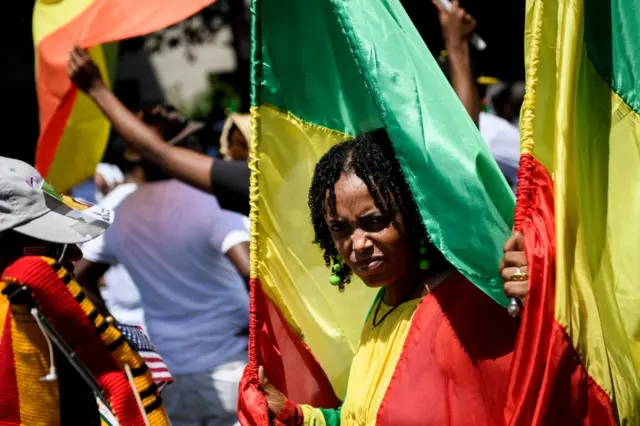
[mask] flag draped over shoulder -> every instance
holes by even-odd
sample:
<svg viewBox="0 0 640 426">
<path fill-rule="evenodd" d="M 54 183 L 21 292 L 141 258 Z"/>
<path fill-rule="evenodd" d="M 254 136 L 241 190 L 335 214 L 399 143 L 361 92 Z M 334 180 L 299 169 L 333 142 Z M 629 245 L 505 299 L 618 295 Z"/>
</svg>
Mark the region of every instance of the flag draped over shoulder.
<svg viewBox="0 0 640 426">
<path fill-rule="evenodd" d="M 525 235 L 530 277 L 530 289 L 515 356 L 507 417 L 513 425 L 587 425 L 640 424 L 640 254 L 638 215 L 640 211 L 640 63 L 640 15 L 634 0 L 528 0 L 527 5 L 526 36 L 527 89 L 521 118 L 522 150 L 516 225 Z"/>
<path fill-rule="evenodd" d="M 70 51 L 74 44 L 90 49 L 90 53 L 106 81 L 112 80 L 115 74 L 115 62 L 117 51 L 113 42 L 149 33 L 166 27 L 186 18 L 212 3 L 215 0 L 185 0 L 181 1 L 161 0 L 139 1 L 117 0 L 36 0 L 33 17 L 33 32 L 36 55 L 36 80 L 40 120 L 40 134 L 36 154 L 36 167 L 45 178 L 58 188 L 65 191 L 92 175 L 103 154 L 109 133 L 109 124 L 90 99 L 83 94 L 78 94 L 67 77 L 66 66 Z"/>
<path fill-rule="evenodd" d="M 506 303 L 497 269 L 503 244 L 510 232 L 515 199 L 478 132 L 398 0 L 253 0 L 252 143 L 251 180 L 252 254 L 250 363 L 242 383 L 239 413 L 242 424 L 268 424 L 265 402 L 257 390 L 257 365 L 264 365 L 269 380 L 295 402 L 335 408 L 344 397 L 350 365 L 367 312 L 376 294 L 355 278 L 342 294 L 328 283 L 329 274 L 319 249 L 312 245 L 313 233 L 306 197 L 316 162 L 334 144 L 375 128 L 386 127 L 427 229 L 433 241 L 455 267 L 497 303 Z"/>
</svg>

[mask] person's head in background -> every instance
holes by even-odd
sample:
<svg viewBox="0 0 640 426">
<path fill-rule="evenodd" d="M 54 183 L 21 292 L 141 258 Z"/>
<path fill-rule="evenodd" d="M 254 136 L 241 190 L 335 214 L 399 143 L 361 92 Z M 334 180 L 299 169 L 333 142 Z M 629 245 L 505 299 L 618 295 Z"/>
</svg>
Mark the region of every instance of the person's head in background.
<svg viewBox="0 0 640 426">
<path fill-rule="evenodd" d="M 149 126 L 168 144 L 179 146 L 198 152 L 203 153 L 206 142 L 203 140 L 207 134 L 205 125 L 202 123 L 188 120 L 181 112 L 171 105 L 162 103 L 159 103 L 140 109 L 137 114 L 142 121 Z M 130 150 L 125 150 L 125 160 L 134 165 L 139 165 L 144 173 L 144 179 L 147 181 L 153 181 L 164 180 L 169 178 L 163 170 L 154 164 L 144 160 L 136 153 Z"/>
<path fill-rule="evenodd" d="M 0 272 L 22 256 L 45 256 L 54 259 L 73 272 L 72 263 L 83 256 L 76 244 L 88 241 L 97 237 L 107 229 L 112 219 L 111 211 L 97 207 L 91 208 L 85 203 L 60 194 L 49 184 L 40 175 L 33 167 L 21 161 L 0 156 Z"/>
<path fill-rule="evenodd" d="M 226 119 L 220 138 L 220 152 L 223 158 L 228 161 L 247 161 L 249 157 L 249 143 L 251 136 L 251 128 L 250 115 L 233 113 Z"/>
<path fill-rule="evenodd" d="M 491 103 L 496 115 L 504 119 L 517 126 L 525 92 L 524 82 L 520 81 L 509 84 L 503 82 L 492 94 L 491 99 Z"/>
</svg>

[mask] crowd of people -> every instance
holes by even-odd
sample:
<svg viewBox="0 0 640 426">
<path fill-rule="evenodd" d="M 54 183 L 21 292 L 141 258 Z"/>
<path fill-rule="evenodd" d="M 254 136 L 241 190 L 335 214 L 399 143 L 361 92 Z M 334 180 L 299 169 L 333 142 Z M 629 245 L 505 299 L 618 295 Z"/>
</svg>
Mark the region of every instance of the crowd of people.
<svg viewBox="0 0 640 426">
<path fill-rule="evenodd" d="M 233 113 L 225 124 L 220 142 L 221 159 L 203 154 L 202 124 L 188 120 L 171 105 L 160 104 L 132 113 L 106 86 L 98 69 L 85 50 L 77 47 L 70 53 L 68 76 L 102 111 L 120 139 L 115 143 L 119 164 L 100 164 L 94 177 L 99 211 L 114 211 L 108 222 L 91 219 L 89 229 L 80 230 L 81 216 L 70 205 L 65 212 L 42 198 L 46 184 L 35 169 L 11 159 L 1 159 L 0 211 L 1 271 L 25 254 L 46 256 L 67 265 L 101 314 L 113 321 L 142 326 L 171 371 L 174 381 L 163 393 L 164 405 L 173 426 L 235 425 L 239 382 L 247 362 L 249 303 L 249 166 L 251 130 L 249 115 Z M 384 288 L 366 322 L 353 363 L 344 405 L 328 416 L 352 424 L 373 424 L 378 407 L 399 357 L 406 356 L 404 343 L 413 320 L 425 323 L 424 341 L 438 340 L 458 364 L 447 381 L 442 378 L 442 360 L 411 383 L 429 383 L 443 404 L 431 404 L 418 414 L 436 424 L 450 410 L 473 408 L 489 419 L 497 413 L 504 394 L 516 332 L 516 322 L 447 262 L 429 240 L 383 128 L 334 146 L 318 163 L 308 195 L 316 241 L 341 281 L 354 273 L 369 287 Z M 472 69 L 468 42 L 476 22 L 457 4 L 448 12 L 437 3 L 447 52 L 439 61 L 453 88 L 486 141 L 509 184 L 516 189 L 520 138 L 515 123 L 523 95 L 521 85 L 498 85 L 487 90 Z M 326 410 L 295 404 L 271 384 L 261 370 L 262 388 L 271 416 L 287 424 L 322 424 L 328 417 Z M 525 300 L 527 292 L 527 271 L 522 236 L 516 233 L 505 244 L 505 254 L 500 269 L 507 295 Z M 470 323 L 465 338 L 471 343 L 463 349 L 449 332 L 448 323 Z M 478 357 L 487 341 L 502 349 L 490 362 Z M 419 302 L 437 301 L 429 318 L 414 316 Z M 389 420 L 394 424 L 411 424 L 416 412 Z M 424 359 L 439 359 L 440 355 L 425 349 Z M 447 303 L 456 302 L 458 309 L 446 310 Z"/>
</svg>

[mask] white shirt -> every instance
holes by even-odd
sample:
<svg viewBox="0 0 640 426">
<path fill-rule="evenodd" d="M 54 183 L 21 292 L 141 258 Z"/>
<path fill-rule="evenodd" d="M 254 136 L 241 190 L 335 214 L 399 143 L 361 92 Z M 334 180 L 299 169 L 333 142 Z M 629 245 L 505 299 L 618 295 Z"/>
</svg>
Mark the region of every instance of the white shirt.
<svg viewBox="0 0 640 426">
<path fill-rule="evenodd" d="M 104 275 L 105 287 L 101 289 L 101 293 L 107 307 L 116 320 L 124 324 L 139 325 L 146 329 L 143 310 L 141 304 L 139 291 L 123 264 L 118 264 L 109 268 Z M 125 183 L 117 186 L 97 204 L 103 207 L 115 210 L 123 200 L 136 190 L 137 185 L 132 183 Z M 81 245 L 84 257 L 88 259 L 95 259 L 103 250 L 104 234 L 97 238 Z"/>
<path fill-rule="evenodd" d="M 498 165 L 503 173 L 514 187 L 517 181 L 517 173 L 519 165 L 520 151 L 520 136 L 519 129 L 504 119 L 495 115 L 481 112 L 479 118 L 479 130 L 483 138 L 488 145 Z"/>
<path fill-rule="evenodd" d="M 114 222 L 104 235 L 104 244 L 101 252 L 88 259 L 95 262 L 118 263 L 124 264 L 139 289 L 150 337 L 173 374 L 186 374 L 210 371 L 226 360 L 247 350 L 247 337 L 240 334 L 248 327 L 248 293 L 243 279 L 225 255 L 230 246 L 250 240 L 243 216 L 221 209 L 216 198 L 174 180 L 143 184 L 117 208 Z"/>
</svg>

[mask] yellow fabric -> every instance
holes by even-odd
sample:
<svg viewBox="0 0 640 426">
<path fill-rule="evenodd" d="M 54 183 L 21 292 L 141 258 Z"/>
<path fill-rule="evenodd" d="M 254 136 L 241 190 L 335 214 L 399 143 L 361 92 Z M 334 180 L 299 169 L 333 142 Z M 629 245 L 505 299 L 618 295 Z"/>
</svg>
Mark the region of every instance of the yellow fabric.
<svg viewBox="0 0 640 426">
<path fill-rule="evenodd" d="M 313 233 L 307 201 L 307 196 L 315 166 L 320 157 L 332 146 L 349 136 L 304 122 L 290 114 L 282 113 L 268 105 L 253 109 L 252 155 L 256 156 L 250 166 L 254 172 L 252 179 L 252 277 L 259 277 L 265 292 L 281 311 L 290 326 L 307 344 L 327 375 L 337 396 L 344 397 L 350 364 L 366 314 L 375 296 L 375 291 L 368 288 L 355 278 L 342 294 L 329 284 L 330 271 L 325 265 L 320 249 L 312 244 Z"/>
<path fill-rule="evenodd" d="M 303 415 L 303 426 L 327 426 L 326 420 L 322 414 L 321 410 L 307 405 L 300 405 Z"/>
<path fill-rule="evenodd" d="M 404 303 L 390 313 L 392 307 L 381 303 L 376 317 L 374 308 L 363 329 L 358 349 L 352 363 L 347 392 L 347 397 L 342 407 L 340 426 L 375 426 L 378 411 L 388 387 L 403 349 L 406 338 L 409 332 L 413 316 L 422 298 L 418 298 Z M 300 405 L 304 416 L 303 426 L 325 426 L 326 422 L 321 410 L 307 405 Z M 374 315 L 379 325 L 374 328 Z M 387 313 L 387 317 L 382 320 Z"/>
<path fill-rule="evenodd" d="M 49 372 L 50 361 L 47 343 L 35 320 L 29 313 L 25 307 L 12 306 L 13 321 L 11 327 L 13 349 L 19 399 L 21 424 L 32 426 L 53 426 L 60 425 L 59 400 L 58 382 L 42 383 L 39 378 L 46 376 Z M 9 304 L 7 298 L 1 297 L 0 303 Z"/>
<path fill-rule="evenodd" d="M 638 219 L 640 212 L 640 117 L 623 102 L 600 77 L 586 55 L 582 32 L 583 5 L 581 1 L 529 0 L 527 6 L 526 44 L 527 90 L 521 119 L 522 135 L 522 152 L 534 154 L 554 177 L 555 216 L 557 248 L 556 318 L 568 333 L 589 374 L 612 397 L 620 424 L 640 424 L 640 241 L 640 223 Z"/>
<path fill-rule="evenodd" d="M 403 349 L 404 343 L 410 328 L 412 318 L 421 299 L 419 298 L 402 303 L 386 317 L 377 327 L 373 326 L 375 308 L 365 324 L 358 349 L 352 364 L 347 393 L 347 397 L 342 407 L 341 418 L 341 426 L 375 426 L 377 414 Z M 377 317 L 378 321 L 393 308 L 381 302 Z"/>
<path fill-rule="evenodd" d="M 66 126 L 64 133 L 59 143 L 54 159 L 46 177 L 51 184 L 62 191 L 66 191 L 83 180 L 93 175 L 96 166 L 102 158 L 109 134 L 110 125 L 94 103 L 84 93 L 79 93 Z M 36 80 L 38 71 L 37 51 L 39 44 L 43 39 L 57 31 L 64 31 L 63 27 L 79 15 L 96 0 L 65 0 L 61 1 L 37 0 L 34 7 L 32 26 L 33 36 L 36 55 Z M 112 63 L 116 58 L 106 57 L 103 46 L 95 46 L 89 50 L 90 55 L 100 70 L 109 88 L 112 80 L 109 71 L 113 69 Z"/>
<path fill-rule="evenodd" d="M 52 164 L 46 177 L 47 181 L 62 191 L 66 191 L 94 174 L 95 168 L 102 158 L 106 147 L 110 131 L 110 123 L 105 118 L 94 102 L 83 93 L 79 91 L 59 144 Z M 106 84 L 110 86 L 110 78 L 108 70 L 111 66 L 105 55 L 103 46 L 96 46 L 88 50 L 90 55 L 100 70 Z"/>
<path fill-rule="evenodd" d="M 36 0 L 34 7 L 33 18 L 33 33 L 34 41 L 36 45 L 43 39 L 70 22 L 96 0 L 63 0 L 55 2 L 39 0 Z"/>
</svg>

